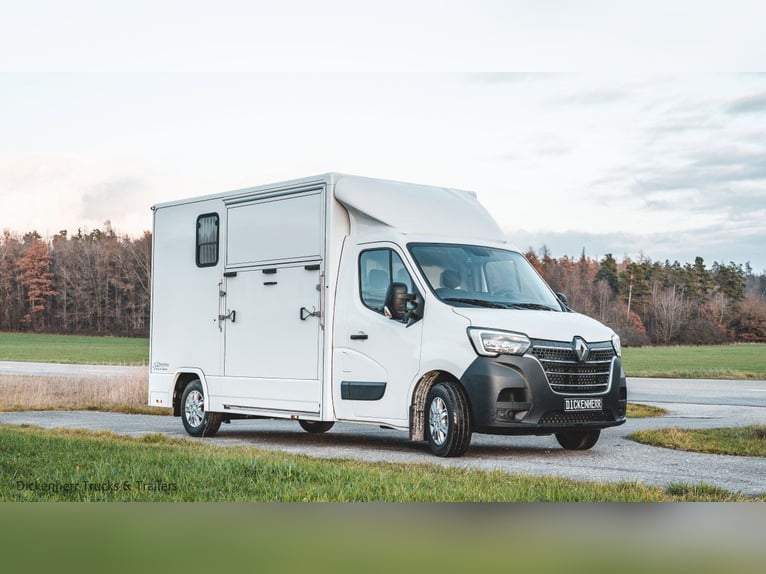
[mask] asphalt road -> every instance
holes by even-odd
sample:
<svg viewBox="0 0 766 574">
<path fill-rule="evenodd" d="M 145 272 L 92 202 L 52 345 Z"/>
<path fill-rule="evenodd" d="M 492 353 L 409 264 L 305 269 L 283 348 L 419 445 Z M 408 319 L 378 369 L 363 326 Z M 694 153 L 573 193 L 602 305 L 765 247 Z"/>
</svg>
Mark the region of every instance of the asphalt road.
<svg viewBox="0 0 766 574">
<path fill-rule="evenodd" d="M 13 361 L 0 361 L 0 375 L 17 375 L 41 377 L 102 377 L 107 378 L 116 376 L 129 375 L 136 373 L 146 373 L 148 368 L 139 366 L 97 365 L 45 363 Z"/>
<path fill-rule="evenodd" d="M 0 413 L 0 424 L 28 424 L 48 428 L 64 427 L 111 431 L 117 433 L 138 436 L 149 433 L 157 433 L 203 441 L 222 446 L 242 445 L 325 458 L 347 458 L 371 461 L 425 463 L 535 475 L 555 476 L 599 482 L 636 482 L 663 487 L 674 483 L 707 484 L 747 494 L 766 494 L 766 459 L 692 453 L 641 445 L 626 438 L 634 430 L 663 427 L 704 428 L 766 423 L 766 381 L 712 381 L 645 379 L 629 379 L 629 401 L 661 406 L 671 412 L 665 417 L 650 419 L 632 419 L 622 426 L 604 430 L 597 445 L 591 451 L 566 451 L 560 448 L 553 437 L 506 437 L 475 434 L 470 449 L 465 456 L 455 459 L 433 457 L 425 443 L 409 443 L 406 433 L 382 429 L 374 426 L 337 423 L 331 431 L 323 435 L 311 435 L 302 431 L 296 422 L 273 420 L 236 421 L 222 427 L 216 437 L 201 439 L 188 438 L 178 418 L 158 416 L 73 411 Z"/>
</svg>

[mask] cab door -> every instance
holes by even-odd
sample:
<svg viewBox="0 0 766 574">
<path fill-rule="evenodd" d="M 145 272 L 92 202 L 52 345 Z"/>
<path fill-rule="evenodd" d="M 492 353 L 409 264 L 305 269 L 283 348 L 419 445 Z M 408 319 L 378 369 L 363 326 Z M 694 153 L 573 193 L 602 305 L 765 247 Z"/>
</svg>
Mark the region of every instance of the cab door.
<svg viewBox="0 0 766 574">
<path fill-rule="evenodd" d="M 388 318 L 384 311 L 384 298 L 391 282 L 405 283 L 410 293 L 415 293 L 416 286 L 406 260 L 395 245 L 388 243 L 357 245 L 344 253 L 336 300 L 336 324 L 333 357 L 333 401 L 337 419 L 386 423 L 407 427 L 409 415 L 409 392 L 419 373 L 421 340 L 423 320 L 409 324 Z"/>
</svg>

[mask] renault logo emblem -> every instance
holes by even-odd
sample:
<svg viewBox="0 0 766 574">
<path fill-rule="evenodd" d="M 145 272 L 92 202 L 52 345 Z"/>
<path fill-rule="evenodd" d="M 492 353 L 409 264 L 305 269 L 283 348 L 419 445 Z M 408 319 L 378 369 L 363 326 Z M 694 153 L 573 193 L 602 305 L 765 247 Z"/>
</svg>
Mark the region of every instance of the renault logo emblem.
<svg viewBox="0 0 766 574">
<path fill-rule="evenodd" d="M 579 337 L 575 337 L 573 340 L 573 349 L 579 361 L 582 362 L 586 362 L 589 354 L 589 348 L 587 344 L 583 339 Z"/>
</svg>

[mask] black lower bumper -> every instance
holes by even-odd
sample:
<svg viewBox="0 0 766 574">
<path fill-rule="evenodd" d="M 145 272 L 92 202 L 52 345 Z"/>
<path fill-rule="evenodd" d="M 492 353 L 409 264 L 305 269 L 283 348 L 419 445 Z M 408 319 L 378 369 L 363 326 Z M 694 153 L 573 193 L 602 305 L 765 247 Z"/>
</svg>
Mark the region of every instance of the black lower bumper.
<svg viewBox="0 0 766 574">
<path fill-rule="evenodd" d="M 467 393 L 471 407 L 473 432 L 492 434 L 551 434 L 563 430 L 581 428 L 599 429 L 623 424 L 626 420 L 627 390 L 625 378 L 620 359 L 616 356 L 612 361 L 609 386 L 605 392 L 594 394 L 560 394 L 552 390 L 542 366 L 535 358 L 527 356 L 501 356 L 496 358 L 478 357 L 469 367 L 460 380 Z M 567 410 L 566 399 L 594 399 L 601 399 L 601 408 L 589 410 Z M 586 407 L 593 407 L 588 401 L 579 403 Z"/>
</svg>

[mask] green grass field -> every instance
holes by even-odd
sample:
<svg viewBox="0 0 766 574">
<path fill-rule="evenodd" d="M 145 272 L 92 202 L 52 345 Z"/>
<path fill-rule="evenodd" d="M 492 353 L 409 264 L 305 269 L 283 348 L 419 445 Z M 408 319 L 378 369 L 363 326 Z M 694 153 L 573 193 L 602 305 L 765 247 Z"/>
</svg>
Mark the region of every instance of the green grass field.
<svg viewBox="0 0 766 574">
<path fill-rule="evenodd" d="M 598 484 L 548 477 L 516 476 L 508 474 L 419 464 L 368 463 L 348 460 L 318 459 L 244 447 L 223 448 L 154 434 L 136 438 L 68 430 L 49 431 L 40 429 L 0 426 L 0 501 L 351 501 L 362 502 L 385 501 L 509 501 L 581 502 L 586 501 L 766 501 L 764 497 L 751 498 L 703 485 L 690 486 L 676 485 L 673 493 L 636 483 Z"/>
<path fill-rule="evenodd" d="M 754 425 L 746 427 L 702 429 L 688 429 L 666 428 L 633 432 L 629 437 L 639 443 L 685 451 L 741 456 L 766 457 L 766 425 Z"/>
<path fill-rule="evenodd" d="M 623 364 L 626 374 L 630 377 L 708 378 L 721 379 L 766 379 L 766 344 L 736 344 L 734 345 L 710 346 L 647 347 L 623 349 Z"/>
<path fill-rule="evenodd" d="M 0 360 L 86 364 L 144 365 L 148 364 L 149 347 L 148 338 L 126 338 L 87 336 L 37 334 L 19 333 L 0 333 Z"/>
<path fill-rule="evenodd" d="M 691 347 L 687 346 L 627 348 L 623 350 L 623 365 L 628 376 L 642 377 L 745 379 L 766 379 L 766 344 L 737 344 L 732 345 Z M 149 344 L 148 339 L 55 335 L 43 335 L 20 333 L 0 333 L 0 360 L 96 364 L 148 365 Z"/>
</svg>

